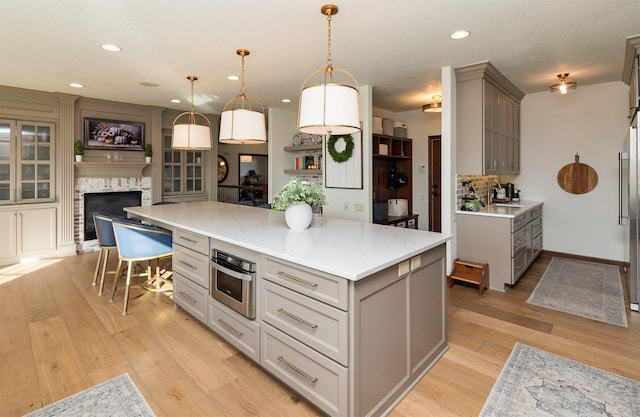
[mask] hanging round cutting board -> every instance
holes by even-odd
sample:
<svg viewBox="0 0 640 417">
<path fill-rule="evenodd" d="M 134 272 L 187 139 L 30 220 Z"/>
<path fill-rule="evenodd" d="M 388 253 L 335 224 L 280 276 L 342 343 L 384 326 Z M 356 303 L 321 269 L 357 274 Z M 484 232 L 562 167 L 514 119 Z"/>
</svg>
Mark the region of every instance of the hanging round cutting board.
<svg viewBox="0 0 640 417">
<path fill-rule="evenodd" d="M 597 184 L 598 180 L 598 176 L 595 170 L 588 165 L 579 162 L 579 155 L 575 154 L 575 163 L 568 164 L 560 169 L 557 175 L 557 181 L 560 187 L 566 192 L 574 194 L 582 194 L 587 193 L 593 190 Z"/>
</svg>

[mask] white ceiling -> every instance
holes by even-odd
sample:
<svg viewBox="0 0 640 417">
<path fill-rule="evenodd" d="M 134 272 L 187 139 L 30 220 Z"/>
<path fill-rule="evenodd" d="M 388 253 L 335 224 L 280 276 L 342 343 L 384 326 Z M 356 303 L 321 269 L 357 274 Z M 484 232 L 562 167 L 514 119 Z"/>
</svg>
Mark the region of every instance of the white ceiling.
<svg viewBox="0 0 640 417">
<path fill-rule="evenodd" d="M 0 0 L 0 85 L 66 93 L 115 101 L 188 110 L 190 103 L 189 73 L 201 78 L 195 85 L 195 111 L 218 114 L 227 100 L 240 93 L 240 82 L 226 80 L 227 75 L 240 73 L 241 59 L 235 52 L 239 47 L 251 50 L 245 61 L 246 94 L 257 97 L 265 106 L 297 110 L 297 98 L 303 80 L 313 71 L 327 65 L 327 18 L 319 12 L 324 0 Z M 544 91 L 560 72 L 570 72 L 580 86 L 621 80 L 626 37 L 640 34 L 640 2 L 630 0 L 338 0 L 339 13 L 332 20 L 334 66 L 351 72 L 362 85 L 373 86 L 373 106 L 395 112 L 418 109 L 440 91 L 440 68 L 461 66 L 489 60 L 525 93 Z M 452 41 L 448 35 L 459 28 L 472 32 L 466 40 Z M 99 46 L 104 43 L 115 43 L 124 49 L 118 53 L 107 52 Z M 69 87 L 71 81 L 86 85 L 82 90 Z M 183 100 L 182 105 L 169 103 L 174 97 Z M 141 86 L 142 82 L 159 84 L 155 87 Z M 281 103 L 282 98 L 292 98 L 291 104 Z"/>
</svg>

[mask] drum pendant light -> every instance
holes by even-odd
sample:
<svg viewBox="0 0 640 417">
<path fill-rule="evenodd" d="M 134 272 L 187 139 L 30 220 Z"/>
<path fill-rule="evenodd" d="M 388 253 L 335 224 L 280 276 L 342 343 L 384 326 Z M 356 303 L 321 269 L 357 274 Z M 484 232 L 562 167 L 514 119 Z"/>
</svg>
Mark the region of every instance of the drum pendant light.
<svg viewBox="0 0 640 417">
<path fill-rule="evenodd" d="M 298 128 L 300 132 L 312 134 L 331 135 L 345 135 L 361 131 L 360 110 L 360 95 L 358 82 L 351 74 L 344 70 L 333 67 L 331 51 L 331 24 L 332 16 L 338 13 L 338 7 L 332 4 L 328 4 L 321 7 L 321 13 L 327 16 L 328 26 L 328 55 L 326 68 L 317 70 L 310 74 L 303 83 L 300 94 L 298 117 Z M 354 85 L 335 82 L 334 77 L 338 73 L 346 75 Z M 322 82 L 314 84 L 312 78 L 322 73 L 323 77 Z"/>
<path fill-rule="evenodd" d="M 266 133 L 264 113 L 264 109 L 261 103 L 255 97 L 247 96 L 245 92 L 244 71 L 244 58 L 249 55 L 250 51 L 243 49 L 239 49 L 235 52 L 241 56 L 242 61 L 241 88 L 241 94 L 232 98 L 226 103 L 221 116 L 219 142 L 229 144 L 256 144 L 266 142 Z M 256 102 L 253 106 L 251 101 Z M 260 111 L 256 111 L 259 107 Z"/>
<path fill-rule="evenodd" d="M 193 107 L 194 99 L 193 89 L 194 83 L 199 77 L 190 75 L 186 78 L 191 81 L 191 111 L 182 113 L 175 118 L 173 122 L 172 141 L 172 149 L 195 150 L 207 150 L 211 149 L 211 122 L 201 113 L 195 112 Z M 196 116 L 199 116 L 205 120 L 208 125 L 200 125 L 196 123 Z M 177 123 L 182 116 L 187 116 L 186 123 Z"/>
</svg>

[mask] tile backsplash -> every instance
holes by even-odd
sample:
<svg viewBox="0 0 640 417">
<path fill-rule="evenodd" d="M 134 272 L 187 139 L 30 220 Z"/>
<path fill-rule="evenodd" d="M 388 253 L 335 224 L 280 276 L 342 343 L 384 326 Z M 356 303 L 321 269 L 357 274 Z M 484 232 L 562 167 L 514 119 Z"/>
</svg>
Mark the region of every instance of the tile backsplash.
<svg viewBox="0 0 640 417">
<path fill-rule="evenodd" d="M 486 203 L 489 203 L 488 196 L 489 190 L 493 188 L 500 181 L 500 177 L 497 175 L 458 175 L 456 183 L 456 208 L 459 209 L 462 205 L 462 196 L 469 193 L 468 192 L 467 188 L 462 185 L 464 181 L 470 181 L 478 196 L 482 200 Z"/>
</svg>

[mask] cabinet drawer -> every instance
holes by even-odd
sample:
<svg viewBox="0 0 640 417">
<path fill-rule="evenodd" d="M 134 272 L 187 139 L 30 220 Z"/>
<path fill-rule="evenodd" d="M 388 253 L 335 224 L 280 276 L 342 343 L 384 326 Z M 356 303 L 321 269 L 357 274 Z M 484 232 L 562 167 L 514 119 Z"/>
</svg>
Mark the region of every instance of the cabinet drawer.
<svg viewBox="0 0 640 417">
<path fill-rule="evenodd" d="M 173 270 L 190 279 L 201 286 L 207 289 L 209 289 L 210 261 L 208 256 L 183 247 L 174 243 L 173 248 L 173 258 L 172 260 Z"/>
<path fill-rule="evenodd" d="M 180 229 L 175 229 L 173 236 L 173 243 L 178 244 L 184 247 L 195 251 L 207 256 L 210 256 L 209 249 L 209 238 L 195 233 L 190 232 Z"/>
<path fill-rule="evenodd" d="M 519 252 L 516 256 L 512 258 L 512 280 L 511 285 L 515 284 L 519 277 L 523 274 L 526 269 L 527 265 L 527 252 L 528 251 L 524 250 Z"/>
<path fill-rule="evenodd" d="M 209 310 L 208 327 L 223 337 L 224 339 L 257 363 L 260 361 L 260 324 L 254 320 L 250 320 L 229 309 L 212 298 L 209 298 Z"/>
<path fill-rule="evenodd" d="M 531 213 L 530 211 L 526 211 L 513 219 L 512 232 L 514 232 L 518 230 L 524 226 L 530 219 Z"/>
<path fill-rule="evenodd" d="M 187 278 L 184 277 L 174 271 L 173 278 L 174 294 L 174 303 L 178 305 L 202 322 L 206 324 L 207 301 L 208 297 L 208 290 L 194 283 Z"/>
<path fill-rule="evenodd" d="M 541 205 L 534 207 L 531 211 L 531 218 L 534 219 L 537 217 L 541 217 L 542 215 L 542 205 Z"/>
<path fill-rule="evenodd" d="M 346 279 L 317 271 L 295 264 L 273 258 L 266 257 L 264 262 L 265 266 L 265 277 L 270 280 L 292 290 L 303 294 L 320 301 L 339 308 L 346 311 L 348 310 L 348 283 Z"/>
<path fill-rule="evenodd" d="M 532 249 L 532 259 L 536 257 L 542 250 L 542 234 L 539 235 L 533 238 Z"/>
<path fill-rule="evenodd" d="M 341 310 L 337 309 L 285 288 L 279 285 L 265 280 L 263 285 L 264 295 L 263 305 L 264 309 L 263 320 L 268 322 L 275 327 L 343 365 L 348 367 L 348 314 Z"/>
<path fill-rule="evenodd" d="M 292 338 L 273 328 L 268 324 L 263 324 L 261 331 L 262 337 L 262 344 L 261 365 L 267 370 L 299 392 L 308 400 L 330 416 L 347 416 L 348 410 L 348 369 L 343 367 Z"/>
<path fill-rule="evenodd" d="M 525 228 L 521 228 L 512 234 L 512 238 L 513 240 L 511 257 L 513 257 L 520 252 L 526 248 L 527 244 L 525 230 Z"/>
<path fill-rule="evenodd" d="M 542 233 L 542 217 L 538 217 L 531 221 L 532 235 L 532 236 L 536 237 Z"/>
</svg>

